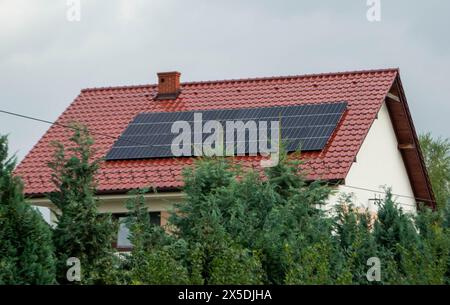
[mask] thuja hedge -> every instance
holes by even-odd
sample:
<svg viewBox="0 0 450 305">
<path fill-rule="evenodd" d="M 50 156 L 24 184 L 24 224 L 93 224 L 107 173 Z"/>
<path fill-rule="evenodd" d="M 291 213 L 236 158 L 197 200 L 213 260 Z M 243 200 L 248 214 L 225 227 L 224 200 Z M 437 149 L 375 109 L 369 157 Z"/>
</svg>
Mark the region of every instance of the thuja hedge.
<svg viewBox="0 0 450 305">
<path fill-rule="evenodd" d="M 388 189 L 384 200 L 380 200 L 377 216 L 355 209 L 349 198 L 342 198 L 341 203 L 333 207 L 326 204 L 333 188 L 319 181 L 308 183 L 303 176 L 300 162 L 282 155 L 279 165 L 262 171 L 239 166 L 239 163 L 222 158 L 201 159 L 184 171 L 186 200 L 179 203 L 164 228 L 154 226 L 150 222 L 144 195 L 149 190 L 136 190 L 125 204 L 130 212 L 126 223 L 130 230 L 130 239 L 134 247 L 129 255 L 118 255 L 111 246 L 116 236 L 118 224 L 108 215 L 97 214 L 96 185 L 95 176 L 99 166 L 99 160 L 93 160 L 92 141 L 86 128 L 80 126 L 75 129 L 70 149 L 55 142 L 55 158 L 49 165 L 52 169 L 56 191 L 48 196 L 60 211 L 56 228 L 50 228 L 24 198 L 22 182 L 12 174 L 15 162 L 7 157 L 7 139 L 0 137 L 0 284 L 7 284 L 240 284 L 449 284 L 450 238 L 447 217 L 443 210 L 432 211 L 423 206 L 416 215 L 405 214 Z M 80 260 L 81 281 L 67 281 L 67 260 L 71 256 Z M 380 281 L 368 281 L 367 275 L 370 268 L 367 263 L 370 258 L 380 259 Z"/>
</svg>

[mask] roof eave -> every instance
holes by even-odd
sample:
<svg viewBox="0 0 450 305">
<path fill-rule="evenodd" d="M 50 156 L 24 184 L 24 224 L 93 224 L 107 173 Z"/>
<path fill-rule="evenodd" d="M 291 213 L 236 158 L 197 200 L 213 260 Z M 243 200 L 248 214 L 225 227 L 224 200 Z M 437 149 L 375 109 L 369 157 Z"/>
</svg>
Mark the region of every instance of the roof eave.
<svg viewBox="0 0 450 305">
<path fill-rule="evenodd" d="M 408 105 L 406 96 L 399 73 L 397 75 L 391 89 L 385 98 L 386 102 L 399 146 L 408 174 L 413 191 L 417 202 L 423 202 L 434 209 L 436 208 L 436 203 L 435 198 L 421 148 Z M 391 92 L 395 92 L 394 96 L 390 95 Z M 394 100 L 396 95 L 399 100 Z"/>
</svg>

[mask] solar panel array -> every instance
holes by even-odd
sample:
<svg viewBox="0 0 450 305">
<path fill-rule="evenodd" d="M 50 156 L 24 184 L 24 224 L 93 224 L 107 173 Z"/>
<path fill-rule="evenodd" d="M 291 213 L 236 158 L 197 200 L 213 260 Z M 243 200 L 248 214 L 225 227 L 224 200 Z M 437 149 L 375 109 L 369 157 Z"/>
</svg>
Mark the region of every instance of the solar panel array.
<svg viewBox="0 0 450 305">
<path fill-rule="evenodd" d="M 149 158 L 174 157 L 172 150 L 173 142 L 177 134 L 171 132 L 174 122 L 181 121 L 187 122 L 191 128 L 191 143 L 201 138 L 203 142 L 212 133 L 205 133 L 201 130 L 201 134 L 198 138 L 198 131 L 194 126 L 194 115 L 201 114 L 202 121 L 200 126 L 204 126 L 206 122 L 212 120 L 220 122 L 223 127 L 224 133 L 226 133 L 226 122 L 242 121 L 244 123 L 255 122 L 257 127 L 264 121 L 268 124 L 266 145 L 271 146 L 270 121 L 280 121 L 281 139 L 288 152 L 299 150 L 305 151 L 319 151 L 323 149 L 329 140 L 341 118 L 347 106 L 346 101 L 338 103 L 332 103 L 260 108 L 234 109 L 177 112 L 147 113 L 138 114 L 115 143 L 106 156 L 106 160 L 145 159 Z M 251 132 L 257 132 L 254 128 L 255 124 L 251 123 L 243 130 L 235 132 L 233 141 L 237 143 L 239 133 L 245 133 L 245 153 L 249 152 L 250 144 L 248 140 Z M 194 156 L 194 148 L 190 153 L 183 156 Z M 228 142 L 224 134 L 224 147 Z M 263 141 L 262 138 L 257 138 L 257 142 Z"/>
</svg>

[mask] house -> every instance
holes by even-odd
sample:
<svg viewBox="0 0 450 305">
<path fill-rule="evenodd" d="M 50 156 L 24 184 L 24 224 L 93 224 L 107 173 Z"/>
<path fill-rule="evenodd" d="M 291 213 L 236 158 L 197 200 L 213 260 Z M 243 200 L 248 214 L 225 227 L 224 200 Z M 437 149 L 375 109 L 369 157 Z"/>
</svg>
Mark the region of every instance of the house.
<svg viewBox="0 0 450 305">
<path fill-rule="evenodd" d="M 50 141 L 66 142 L 72 131 L 62 126 L 74 121 L 81 122 L 89 127 L 96 141 L 97 157 L 109 157 L 102 163 L 98 178 L 98 196 L 100 203 L 100 211 L 121 215 L 126 212 L 124 204 L 128 191 L 137 188 L 152 186 L 158 189 L 158 193 L 146 195 L 152 218 L 155 223 L 165 224 L 172 205 L 183 200 L 181 170 L 192 164 L 194 157 L 175 157 L 152 152 L 132 151 L 138 143 L 130 144 L 131 156 L 124 152 L 127 145 L 120 146 L 120 140 L 126 140 L 126 132 L 141 114 L 151 121 L 161 113 L 201 112 L 235 109 L 269 109 L 277 107 L 321 106 L 314 108 L 319 112 L 331 108 L 323 105 L 337 104 L 344 105 L 336 121 L 332 122 L 330 132 L 318 146 L 302 152 L 302 157 L 309 181 L 320 179 L 334 183 L 339 193 L 351 194 L 355 203 L 363 208 L 376 209 L 374 204 L 384 193 L 383 186 L 391 187 L 399 203 L 406 211 L 415 212 L 419 201 L 434 207 L 434 198 L 398 69 L 376 70 L 308 75 L 180 83 L 179 72 L 158 73 L 158 84 L 84 89 L 38 142 L 17 168 L 16 173 L 24 179 L 26 194 L 34 205 L 53 208 L 45 194 L 53 190 L 47 162 L 51 160 L 53 149 L 50 145 Z M 249 165 L 260 166 L 261 156 L 238 157 Z M 334 204 L 338 199 L 337 194 L 328 199 Z M 299 117 L 296 124 L 303 119 Z"/>
</svg>

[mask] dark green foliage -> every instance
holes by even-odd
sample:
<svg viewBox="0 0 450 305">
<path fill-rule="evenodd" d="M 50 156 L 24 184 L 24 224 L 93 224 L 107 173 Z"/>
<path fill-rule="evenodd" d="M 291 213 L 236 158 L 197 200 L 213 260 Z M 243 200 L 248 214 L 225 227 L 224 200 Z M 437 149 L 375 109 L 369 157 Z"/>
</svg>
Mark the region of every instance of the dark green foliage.
<svg viewBox="0 0 450 305">
<path fill-rule="evenodd" d="M 430 222 L 430 217 L 425 217 L 425 223 L 423 217 L 418 221 L 424 223 L 421 225 L 421 232 L 428 232 L 427 236 L 434 242 L 425 242 L 426 244 L 431 243 L 431 245 L 424 246 L 436 253 L 440 253 L 440 247 L 448 247 L 450 230 L 450 144 L 449 139 L 435 138 L 429 133 L 420 136 L 420 142 L 425 161 L 435 196 L 440 219 L 436 222 L 436 213 L 427 212 L 425 215 L 433 215 L 434 220 Z M 445 274 L 445 280 L 446 284 L 450 284 L 450 259 L 447 258 L 447 270 Z M 431 229 L 426 229 L 429 224 Z M 427 238 L 421 233 L 422 238 Z M 444 227 L 443 232 L 440 224 Z M 441 263 L 445 258 L 440 259 Z"/>
<path fill-rule="evenodd" d="M 405 214 L 402 209 L 395 204 L 391 191 L 387 189 L 386 198 L 379 205 L 378 216 L 374 225 L 374 231 L 373 233 L 377 246 L 382 252 L 398 261 L 400 260 L 400 254 L 398 251 L 398 247 L 408 247 L 417 243 L 418 241 L 418 236 L 410 215 Z"/>
<path fill-rule="evenodd" d="M 397 207 L 393 199 L 389 189 L 385 200 L 381 203 L 373 233 L 377 248 L 378 256 L 386 265 L 386 271 L 382 279 L 382 283 L 389 284 L 443 284 L 445 281 L 445 277 L 449 255 L 449 244 L 448 233 L 442 226 L 442 217 L 440 212 L 434 212 L 424 207 L 421 208 L 416 216 L 404 214 L 401 208 Z"/>
<path fill-rule="evenodd" d="M 291 250 L 287 244 L 286 252 L 289 253 L 288 258 L 288 266 L 284 284 L 293 285 L 303 285 L 332 284 L 333 282 L 332 278 L 331 258 L 333 251 L 332 246 L 324 241 L 307 245 L 298 252 L 298 257 L 293 259 L 290 255 Z"/>
<path fill-rule="evenodd" d="M 450 246 L 449 230 L 442 226 L 444 220 L 441 212 L 435 212 L 425 207 L 423 207 L 415 218 L 415 223 L 419 232 L 418 241 L 409 251 L 403 248 L 405 256 L 402 262 L 405 271 L 408 275 L 407 279 L 409 284 L 443 284 L 448 283 L 448 274 Z"/>
<path fill-rule="evenodd" d="M 8 158 L 8 145 L 6 136 L 1 136 L 0 139 L 0 284 L 51 284 L 55 283 L 55 265 L 51 235 L 51 230 L 38 211 L 37 211 L 26 202 L 23 195 L 23 184 L 19 178 L 13 176 L 13 170 L 15 166 L 15 158 Z"/>
<path fill-rule="evenodd" d="M 420 136 L 420 145 L 424 156 L 424 160 L 426 165 L 433 189 L 436 199 L 437 205 L 439 209 L 445 209 L 450 199 L 450 143 L 449 139 L 435 138 L 429 133 Z"/>
<path fill-rule="evenodd" d="M 263 275 L 258 255 L 247 245 L 254 242 L 252 237 L 260 231 L 263 223 L 258 215 L 264 214 L 264 206 L 270 204 L 271 194 L 266 193 L 267 197 L 261 196 L 254 189 L 255 183 L 262 187 L 262 183 L 258 182 L 255 175 L 243 175 L 239 167 L 233 166 L 223 159 L 201 161 L 195 169 L 189 169 L 185 171 L 187 201 L 177 207 L 179 212 L 171 216 L 171 223 L 177 227 L 176 237 L 184 240 L 189 244 L 195 245 L 197 257 L 195 269 L 189 262 L 187 268 L 198 270 L 205 284 L 218 284 L 226 281 L 236 284 L 257 284 L 261 283 Z M 255 196 L 253 200 L 246 201 L 252 192 Z M 229 260 L 232 256 L 236 260 Z"/>
<path fill-rule="evenodd" d="M 187 270 L 178 260 L 174 258 L 173 252 L 168 249 L 154 249 L 154 250 L 146 252 L 138 257 L 140 257 L 139 263 L 133 266 L 131 270 L 131 284 L 163 285 L 188 284 L 190 283 Z"/>
<path fill-rule="evenodd" d="M 126 206 L 129 212 L 126 221 L 126 223 L 130 231 L 129 239 L 133 245 L 133 250 L 137 255 L 141 250 L 145 251 L 160 246 L 165 245 L 169 243 L 169 238 L 163 228 L 151 224 L 150 217 L 147 206 L 146 207 L 144 195 L 149 191 L 145 189 L 141 190 L 129 192 L 133 197 L 126 202 Z"/>
<path fill-rule="evenodd" d="M 372 284 L 367 280 L 368 258 L 380 257 L 382 281 L 374 284 L 398 284 L 443 283 L 446 279 L 447 265 L 449 257 L 448 232 L 442 225 L 443 221 L 436 212 L 424 210 L 415 217 L 405 213 L 396 204 L 390 191 L 386 190 L 386 198 L 380 201 L 378 215 L 358 211 L 346 197 L 332 214 L 325 212 L 325 202 L 331 192 L 331 188 L 319 182 L 307 183 L 299 171 L 300 163 L 288 160 L 284 155 L 277 166 L 266 170 L 265 176 L 253 171 L 244 171 L 222 159 L 201 161 L 192 169 L 186 170 L 185 175 L 187 201 L 177 207 L 180 212 L 172 216 L 171 221 L 178 229 L 175 236 L 199 247 L 201 276 L 205 283 L 256 283 L 261 282 L 271 284 Z M 251 270 L 250 266 L 255 266 L 259 271 Z M 251 278 L 255 274 L 262 274 L 257 278 Z M 248 262 L 239 267 L 245 258 Z M 232 264 L 229 257 L 235 258 Z"/>
<path fill-rule="evenodd" d="M 214 256 L 211 263 L 210 275 L 208 283 L 214 285 L 249 285 L 262 284 L 263 274 L 262 266 L 257 253 L 250 253 L 249 249 L 244 249 L 240 246 L 236 244 L 231 244 L 230 246 L 217 253 Z"/>
<path fill-rule="evenodd" d="M 118 259 L 111 246 L 117 231 L 117 226 L 108 215 L 99 215 L 95 195 L 95 176 L 99 167 L 99 160 L 93 160 L 92 141 L 86 129 L 78 125 L 68 147 L 56 143 L 55 159 L 50 165 L 57 190 L 49 196 L 59 210 L 58 223 L 53 235 L 57 264 L 53 262 L 49 229 L 36 212 L 24 203 L 22 185 L 18 179 L 12 177 L 14 162 L 6 158 L 6 139 L 2 138 L 1 146 L 0 209 L 0 283 L 53 283 L 56 265 L 58 283 L 66 283 L 66 259 L 74 256 L 81 260 L 82 284 L 259 284 L 449 284 L 450 248 L 450 207 L 443 208 L 448 185 L 438 180 L 446 178 L 446 166 L 441 164 L 445 143 L 435 143 L 424 137 L 427 163 L 430 168 L 433 186 L 439 188 L 437 195 L 440 209 L 433 211 L 424 207 L 415 215 L 406 214 L 396 203 L 388 188 L 385 199 L 380 200 L 377 214 L 359 210 L 353 206 L 350 197 L 343 197 L 339 206 L 331 207 L 325 205 L 333 188 L 321 182 L 306 182 L 301 170 L 302 164 L 282 152 L 278 166 L 261 171 L 241 167 L 235 161 L 222 158 L 198 160 L 194 167 L 185 169 L 184 174 L 186 200 L 176 206 L 165 229 L 151 224 L 145 195 L 149 190 L 134 191 L 130 200 L 126 203 L 129 213 L 127 223 L 133 248 L 130 254 Z M 367 260 L 376 257 L 381 260 L 381 282 L 369 282 L 366 276 L 369 269 Z"/>
<path fill-rule="evenodd" d="M 66 283 L 66 272 L 69 267 L 65 264 L 68 258 L 75 257 L 81 261 L 81 275 L 82 283 L 89 284 L 103 284 L 115 282 L 114 270 L 118 262 L 113 252 L 112 246 L 117 226 L 113 222 L 110 215 L 99 214 L 97 208 L 97 201 L 95 197 L 95 182 L 94 177 L 98 170 L 100 160 L 93 160 L 93 152 L 92 147 L 93 141 L 85 127 L 74 125 L 74 135 L 70 138 L 70 145 L 66 147 L 60 143 L 54 143 L 55 149 L 54 159 L 49 165 L 53 171 L 52 178 L 57 190 L 48 196 L 59 212 L 57 216 L 57 225 L 54 231 L 54 242 L 57 259 L 57 278 L 59 283 Z"/>
<path fill-rule="evenodd" d="M 279 165 L 268 170 L 265 178 L 255 171 L 245 171 L 223 159 L 202 161 L 193 169 L 186 170 L 185 175 L 187 202 L 178 206 L 179 213 L 173 215 L 171 221 L 177 228 L 177 236 L 189 242 L 201 245 L 203 262 L 202 274 L 207 284 L 227 281 L 231 283 L 268 283 L 283 284 L 288 266 L 287 255 L 285 251 L 285 244 L 292 244 L 294 250 L 309 243 L 316 242 L 330 236 L 331 222 L 323 217 L 322 213 L 316 206 L 324 203 L 330 191 L 318 182 L 307 186 L 299 172 L 298 164 L 283 158 Z M 224 274 L 219 276 L 215 273 L 223 270 L 240 270 L 240 273 L 231 272 L 228 279 Z M 231 255 L 237 258 L 234 263 L 220 257 L 230 257 Z M 218 267 L 218 261 L 227 265 Z M 297 250 L 290 255 L 300 255 Z"/>
<path fill-rule="evenodd" d="M 170 236 L 165 233 L 161 227 L 151 224 L 148 210 L 145 204 L 145 200 L 144 195 L 148 190 L 140 190 L 142 191 L 132 192 L 133 197 L 127 202 L 127 207 L 129 211 L 129 216 L 126 221 L 130 231 L 129 239 L 134 246 L 129 257 L 129 283 L 134 284 L 163 284 L 167 285 L 174 284 L 189 284 L 189 279 L 187 269 L 180 261 L 180 253 L 186 253 L 186 245 L 181 241 L 174 241 Z"/>
<path fill-rule="evenodd" d="M 320 182 L 307 183 L 301 172 L 301 162 L 289 160 L 283 152 L 277 166 L 268 169 L 263 173 L 252 170 L 245 170 L 233 163 L 222 158 L 202 160 L 184 171 L 186 201 L 178 206 L 170 221 L 172 228 L 176 228 L 170 238 L 154 228 L 143 229 L 142 238 L 146 236 L 144 232 L 152 232 L 146 252 L 153 254 L 172 249 L 170 259 L 166 263 L 182 275 L 180 282 L 188 281 L 194 284 L 431 284 L 449 283 L 449 210 L 436 212 L 425 209 L 420 210 L 417 216 L 406 214 L 395 202 L 389 188 L 384 200 L 380 200 L 378 214 L 361 211 L 355 208 L 349 198 L 343 198 L 342 203 L 334 208 L 324 205 L 332 192 L 330 187 Z M 367 278 L 368 259 L 377 257 L 381 262 L 381 283 L 369 282 Z M 445 174 L 441 166 L 435 167 L 434 184 Z M 429 160 L 434 160 L 443 149 L 434 149 Z M 168 279 L 156 279 L 152 277 L 148 282 L 160 281 L 166 283 Z M 444 192 L 438 192 L 439 201 L 445 200 Z M 184 245 L 173 252 L 172 244 Z M 141 220 L 148 224 L 147 216 L 143 216 Z M 143 263 L 136 261 L 136 269 Z M 159 261 L 161 269 L 166 265 Z"/>
<path fill-rule="evenodd" d="M 339 251 L 342 256 L 343 262 L 341 274 L 338 278 L 338 283 L 345 284 L 368 284 L 366 274 L 368 269 L 366 263 L 369 257 L 377 257 L 377 248 L 375 240 L 371 230 L 372 219 L 368 211 L 362 212 L 357 210 L 351 203 L 350 198 L 342 198 L 341 202 L 336 208 L 336 216 L 334 224 L 336 233 L 335 237 Z"/>
<path fill-rule="evenodd" d="M 350 198 L 343 198 L 342 203 L 336 207 L 327 207 L 325 203 L 332 192 L 330 187 L 320 182 L 307 183 L 301 171 L 301 163 L 282 153 L 279 164 L 262 172 L 240 168 L 234 161 L 221 158 L 199 160 L 194 167 L 184 170 L 186 201 L 177 206 L 177 212 L 170 217 L 170 227 L 175 229 L 170 235 L 150 225 L 147 210 L 142 197 L 130 205 L 134 221 L 130 228 L 136 239 L 132 257 L 134 282 L 143 283 L 241 284 L 431 284 L 448 283 L 449 245 L 449 213 L 431 211 L 424 208 L 415 216 L 407 214 L 396 204 L 388 188 L 385 200 L 380 200 L 378 214 L 361 211 L 353 206 Z M 381 262 L 381 283 L 369 282 L 367 278 L 368 259 L 378 257 Z M 434 185 L 445 175 L 442 166 L 434 166 Z M 444 149 L 433 148 L 428 161 L 434 163 Z M 438 192 L 438 197 L 444 199 L 444 192 Z M 171 275 L 166 277 L 155 273 Z"/>
</svg>

